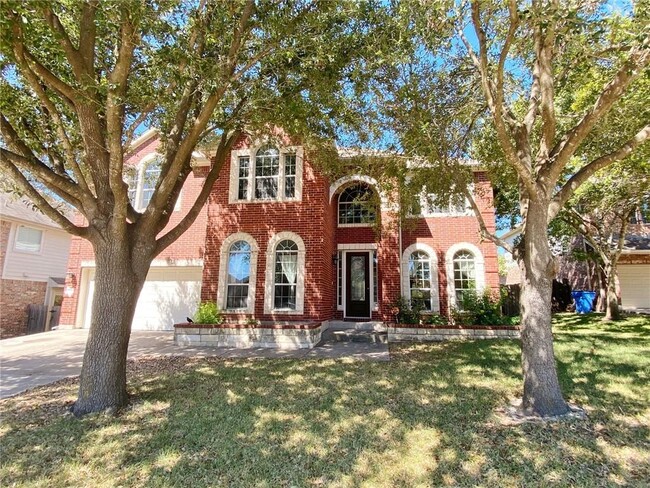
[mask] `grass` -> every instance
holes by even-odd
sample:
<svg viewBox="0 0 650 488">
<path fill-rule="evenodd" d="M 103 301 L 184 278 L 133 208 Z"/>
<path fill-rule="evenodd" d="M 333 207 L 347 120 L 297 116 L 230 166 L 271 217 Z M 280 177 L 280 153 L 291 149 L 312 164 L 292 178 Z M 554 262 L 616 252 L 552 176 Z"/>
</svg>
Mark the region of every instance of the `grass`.
<svg viewBox="0 0 650 488">
<path fill-rule="evenodd" d="M 274 360 L 148 359 L 129 363 L 129 375 L 133 398 L 132 405 L 117 417 L 97 415 L 77 420 L 64 413 L 75 395 L 75 380 L 67 380 L 0 402 L 2 421 L 0 428 L 0 486 L 72 486 L 113 487 L 117 486 L 392 487 L 449 486 L 648 486 L 650 475 L 650 318 L 632 317 L 615 324 L 601 323 L 598 317 L 566 314 L 555 318 L 556 353 L 565 397 L 587 408 L 588 419 L 553 423 L 507 425 L 497 412 L 521 392 L 519 349 L 517 341 L 474 341 L 392 346 L 390 363 L 320 360 Z"/>
</svg>

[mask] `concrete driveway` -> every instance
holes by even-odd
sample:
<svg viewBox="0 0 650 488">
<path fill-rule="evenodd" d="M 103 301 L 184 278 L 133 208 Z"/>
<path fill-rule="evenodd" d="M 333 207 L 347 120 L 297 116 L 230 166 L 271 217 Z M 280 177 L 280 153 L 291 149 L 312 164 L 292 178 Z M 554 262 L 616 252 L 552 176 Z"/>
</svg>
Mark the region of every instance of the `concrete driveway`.
<svg viewBox="0 0 650 488">
<path fill-rule="evenodd" d="M 88 332 L 85 328 L 72 330 L 59 330 L 2 340 L 0 342 L 0 399 L 12 396 L 37 386 L 48 384 L 67 377 L 79 376 Z M 216 347 L 180 347 L 173 344 L 173 332 L 153 331 L 132 331 L 128 354 L 129 358 L 151 355 L 180 355 L 198 357 L 214 356 L 224 358 L 346 358 L 380 361 L 389 361 L 388 348 L 386 344 L 373 344 L 349 342 L 339 343 L 328 340 L 313 349 L 286 351 L 259 348 L 243 349 Z"/>
</svg>

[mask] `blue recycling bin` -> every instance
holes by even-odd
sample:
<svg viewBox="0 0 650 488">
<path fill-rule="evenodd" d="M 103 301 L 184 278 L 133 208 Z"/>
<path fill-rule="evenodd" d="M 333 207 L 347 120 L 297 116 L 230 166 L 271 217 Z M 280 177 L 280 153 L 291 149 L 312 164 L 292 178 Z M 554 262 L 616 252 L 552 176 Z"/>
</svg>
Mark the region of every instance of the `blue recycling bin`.
<svg viewBox="0 0 650 488">
<path fill-rule="evenodd" d="M 582 314 L 591 312 L 593 309 L 596 297 L 596 293 L 592 291 L 572 291 L 572 297 L 575 303 L 575 311 Z"/>
</svg>

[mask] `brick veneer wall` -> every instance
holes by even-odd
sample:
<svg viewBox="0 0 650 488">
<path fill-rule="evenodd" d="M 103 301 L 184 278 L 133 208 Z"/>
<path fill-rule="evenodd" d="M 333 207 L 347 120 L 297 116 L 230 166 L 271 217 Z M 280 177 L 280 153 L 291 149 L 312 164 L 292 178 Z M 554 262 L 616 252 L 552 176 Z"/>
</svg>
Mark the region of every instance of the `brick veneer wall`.
<svg viewBox="0 0 650 488">
<path fill-rule="evenodd" d="M 45 299 L 47 283 L 43 282 L 23 280 L 14 280 L 0 279 L 0 338 L 5 338 L 22 335 L 27 332 L 28 310 L 28 304 L 43 304 Z M 4 266 L 4 261 L 9 243 L 9 236 L 12 224 L 8 221 L 0 221 L 0 274 Z"/>
<path fill-rule="evenodd" d="M 229 155 L 210 196 L 208 207 L 208 220 L 202 290 L 202 300 L 216 300 L 218 291 L 221 247 L 224 240 L 233 233 L 242 232 L 250 234 L 256 241 L 259 249 L 257 257 L 254 317 L 260 320 L 325 320 L 331 318 L 334 311 L 335 270 L 332 261 L 333 248 L 331 214 L 329 207 L 329 182 L 313 168 L 306 157 L 303 166 L 302 202 L 268 202 L 228 203 L 229 181 L 231 159 Z M 305 272 L 304 313 L 300 315 L 276 313 L 264 314 L 264 301 L 266 266 L 266 257 L 269 240 L 278 232 L 293 232 L 301 237 L 305 246 Z M 249 142 L 243 138 L 233 149 L 245 148 Z M 241 318 L 237 313 L 228 315 Z"/>
<path fill-rule="evenodd" d="M 472 244 L 479 248 L 483 256 L 485 265 L 485 287 L 498 292 L 499 286 L 497 249 L 493 243 L 480 240 L 480 228 L 477 220 L 473 215 L 434 217 L 417 219 L 412 227 L 406 227 L 403 232 L 402 245 L 402 252 L 413 243 L 417 242 L 426 244 L 436 251 L 438 264 L 438 274 L 440 305 L 441 313 L 448 313 L 449 302 L 447 290 L 448 283 L 446 253 L 452 245 L 463 242 Z M 492 188 L 485 172 L 476 172 L 475 177 L 475 197 L 488 230 L 495 231 L 495 216 L 492 204 Z"/>
<path fill-rule="evenodd" d="M 238 232 L 245 232 L 254 238 L 259 248 L 257 256 L 254 317 L 259 320 L 323 320 L 343 318 L 343 313 L 337 309 L 336 265 L 331 258 L 336 254 L 338 244 L 376 244 L 378 259 L 378 283 L 379 309 L 371 315 L 373 319 L 392 320 L 391 305 L 401 294 L 400 262 L 403 250 L 415 242 L 426 243 L 437 251 L 441 310 L 447 312 L 447 287 L 445 254 L 452 245 L 462 242 L 472 243 L 481 250 L 485 264 L 485 285 L 498 291 L 499 283 L 496 245 L 480 241 L 478 221 L 472 216 L 446 217 L 419 219 L 414 228 L 404 231 L 401 251 L 399 244 L 399 233 L 395 215 L 384 210 L 381 215 L 381 228 L 377 230 L 371 227 L 337 227 L 337 196 L 329 201 L 329 181 L 313 168 L 306 156 L 304 163 L 303 197 L 301 202 L 266 202 L 228 203 L 229 181 L 231 158 L 227 157 L 224 168 L 212 191 L 208 207 L 208 223 L 202 291 L 202 300 L 217 300 L 221 246 L 226 237 Z M 267 247 L 271 236 L 284 231 L 294 232 L 303 238 L 306 249 L 305 284 L 305 306 L 303 315 L 264 314 L 264 305 Z M 476 173 L 475 185 L 478 202 L 488 229 L 495 230 L 495 218 L 491 203 L 492 188 L 484 173 Z M 241 140 L 235 149 L 246 147 L 247 141 Z M 232 317 L 244 318 L 233 313 Z"/>
<path fill-rule="evenodd" d="M 94 261 L 94 254 L 91 244 L 84 239 L 73 236 L 70 249 L 66 287 L 74 288 L 74 294 L 70 297 L 65 297 L 63 301 L 60 320 L 61 327 L 80 325 L 75 323 L 78 306 L 82 261 Z M 181 237 L 156 257 L 156 260 L 167 260 L 171 262 L 179 260 L 191 260 L 202 259 L 204 254 L 205 234 L 207 219 L 207 206 L 204 206 L 194 223 Z M 177 224 L 190 208 L 201 189 L 205 176 L 205 168 L 198 167 L 189 175 L 180 195 L 180 211 L 174 211 L 168 224 L 162 232 L 161 235 Z M 145 142 L 135 151 L 128 156 L 125 164 L 136 164 L 145 157 L 155 152 L 160 144 L 159 138 L 153 137 Z M 80 224 L 84 221 L 82 217 L 78 216 L 76 222 Z"/>
</svg>

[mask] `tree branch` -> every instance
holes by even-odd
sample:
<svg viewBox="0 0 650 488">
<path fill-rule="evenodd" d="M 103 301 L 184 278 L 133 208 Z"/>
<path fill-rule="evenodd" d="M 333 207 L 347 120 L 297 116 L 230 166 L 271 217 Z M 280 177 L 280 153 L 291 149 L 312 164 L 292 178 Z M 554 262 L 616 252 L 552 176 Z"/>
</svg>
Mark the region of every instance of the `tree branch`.
<svg viewBox="0 0 650 488">
<path fill-rule="evenodd" d="M 128 78 L 135 48 L 134 27 L 126 11 L 123 14 L 120 30 L 120 42 L 117 59 L 112 71 L 108 73 L 109 87 L 106 103 L 106 117 L 109 155 L 109 182 L 111 190 L 115 197 L 115 206 L 113 212 L 120 226 L 125 220 L 128 212 L 128 203 L 127 186 L 123 178 L 123 149 L 122 142 L 124 114 L 124 103 L 123 99 L 126 92 Z"/>
<path fill-rule="evenodd" d="M 72 171 L 82 191 L 87 198 L 83 199 L 84 205 L 89 204 L 92 199 L 92 195 L 84 176 L 77 162 L 74 149 L 68 137 L 62 120 L 59 112 L 55 104 L 47 95 L 44 89 L 36 75 L 29 66 L 24 54 L 25 52 L 21 43 L 14 44 L 14 52 L 17 62 L 23 69 L 23 74 L 30 85 L 47 110 L 54 123 L 57 135 L 60 140 L 64 150 L 65 160 L 68 166 Z"/>
<path fill-rule="evenodd" d="M 463 186 L 463 194 L 470 204 L 479 224 L 481 237 L 490 241 L 511 253 L 515 252 L 513 248 L 510 244 L 496 236 L 496 235 L 488 230 L 485 221 L 479 208 L 471 192 L 467 186 Z"/>
<path fill-rule="evenodd" d="M 241 131 L 235 130 L 229 137 L 225 132 L 222 136 L 214 159 L 214 163 L 209 172 L 205 180 L 200 193 L 189 211 L 175 227 L 157 240 L 156 249 L 155 253 L 158 254 L 174 242 L 193 224 L 206 202 L 225 162 L 225 159 L 229 152 L 232 146 L 241 135 Z"/>
<path fill-rule="evenodd" d="M 648 124 L 617 150 L 602 156 L 592 161 L 584 166 L 567 181 L 557 193 L 551 202 L 548 216 L 550 221 L 557 215 L 574 193 L 578 187 L 599 170 L 630 155 L 634 149 L 647 141 L 650 137 L 650 124 Z"/>
<path fill-rule="evenodd" d="M 13 127 L 3 114 L 0 114 L 0 131 L 6 142 L 7 146 L 11 151 L 0 147 L 4 158 L 11 161 L 18 166 L 28 169 L 36 177 L 53 189 L 59 189 L 63 194 L 68 196 L 73 204 L 79 208 L 87 196 L 74 181 L 65 176 L 57 174 L 35 156 L 31 150 L 18 135 Z"/>
<path fill-rule="evenodd" d="M 515 169 L 525 183 L 527 189 L 531 194 L 535 194 L 535 190 L 532 177 L 531 168 L 524 164 L 519 157 L 518 152 L 510 137 L 504 116 L 504 110 L 503 101 L 499 102 L 499 97 L 494 95 L 491 81 L 489 76 L 488 67 L 487 41 L 485 32 L 482 27 L 480 17 L 479 2 L 473 0 L 472 5 L 472 20 L 479 44 L 479 58 L 474 53 L 472 56 L 478 63 L 477 67 L 480 76 L 484 94 L 493 117 L 497 134 L 505 155 L 509 162 Z M 468 50 L 474 51 L 462 32 L 459 33 Z M 496 74 L 498 78 L 503 76 L 503 72 Z M 513 28 L 511 23 L 509 33 Z M 507 42 L 505 47 L 509 47 L 509 43 Z M 505 56 L 502 61 L 505 63 Z M 511 35 L 515 35 L 513 30 Z"/>
<path fill-rule="evenodd" d="M 17 167 L 13 165 L 5 155 L 5 150 L 0 148 L 0 166 L 11 178 L 18 186 L 43 213 L 63 228 L 68 233 L 81 237 L 87 238 L 88 230 L 86 227 L 80 227 L 75 225 L 51 205 L 30 183 L 27 179 Z"/>
<path fill-rule="evenodd" d="M 45 21 L 58 39 L 65 53 L 66 57 L 72 68 L 78 82 L 83 82 L 83 75 L 92 75 L 88 70 L 83 58 L 77 49 L 73 44 L 65 28 L 58 17 L 48 4 L 44 4 L 43 9 L 43 14 Z"/>
<path fill-rule="evenodd" d="M 550 158 L 553 162 L 549 170 L 551 181 L 555 182 L 571 157 L 593 128 L 611 109 L 616 101 L 620 98 L 624 91 L 642 72 L 644 67 L 650 63 L 650 37 L 647 37 L 640 48 L 632 50 L 629 57 L 620 68 L 612 80 L 606 84 L 594 105 L 583 117 L 577 125 L 569 131 L 555 146 L 550 154 Z"/>
</svg>

